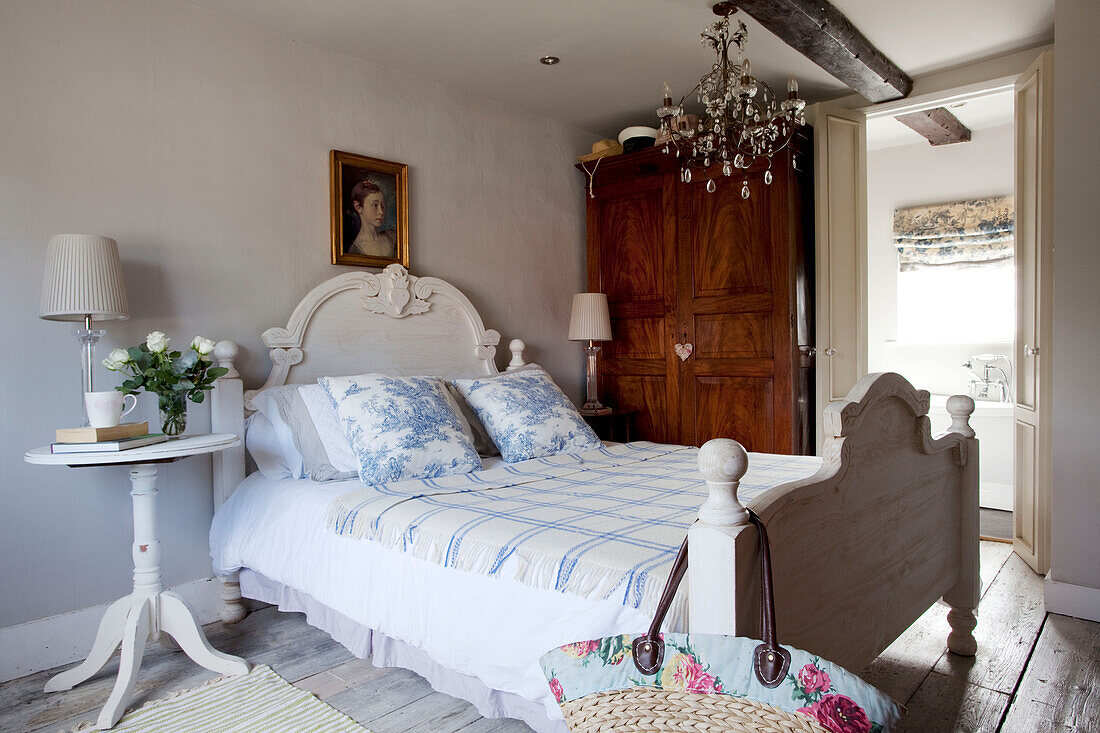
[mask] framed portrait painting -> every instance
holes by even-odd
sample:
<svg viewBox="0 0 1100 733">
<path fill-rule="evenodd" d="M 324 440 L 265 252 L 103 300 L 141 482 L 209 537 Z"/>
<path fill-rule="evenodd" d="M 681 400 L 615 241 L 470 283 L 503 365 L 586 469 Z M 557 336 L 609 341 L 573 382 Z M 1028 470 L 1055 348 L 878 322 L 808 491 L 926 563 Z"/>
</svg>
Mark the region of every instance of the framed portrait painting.
<svg viewBox="0 0 1100 733">
<path fill-rule="evenodd" d="M 407 165 L 339 151 L 333 149 L 330 153 L 330 183 L 332 250 L 332 264 L 358 266 L 381 267 L 396 263 L 408 268 L 408 216 Z"/>
</svg>

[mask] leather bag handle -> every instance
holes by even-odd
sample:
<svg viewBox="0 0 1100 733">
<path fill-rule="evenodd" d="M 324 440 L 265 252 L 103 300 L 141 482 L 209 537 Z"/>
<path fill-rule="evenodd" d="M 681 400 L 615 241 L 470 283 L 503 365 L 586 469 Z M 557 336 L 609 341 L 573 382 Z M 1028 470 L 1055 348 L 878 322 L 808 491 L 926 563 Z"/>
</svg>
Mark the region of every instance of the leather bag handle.
<svg viewBox="0 0 1100 733">
<path fill-rule="evenodd" d="M 749 520 L 758 530 L 761 564 L 761 627 L 762 643 L 754 649 L 753 658 L 754 673 L 761 684 L 768 688 L 774 688 L 782 682 L 789 668 L 791 659 L 789 651 L 780 646 L 777 641 L 769 546 L 765 525 L 756 513 L 749 509 Z M 633 642 L 632 655 L 636 668 L 644 675 L 654 675 L 662 665 L 664 654 L 664 643 L 660 636 L 660 629 L 678 589 L 688 565 L 687 549 L 688 543 L 686 537 L 680 548 L 648 631 Z"/>
</svg>

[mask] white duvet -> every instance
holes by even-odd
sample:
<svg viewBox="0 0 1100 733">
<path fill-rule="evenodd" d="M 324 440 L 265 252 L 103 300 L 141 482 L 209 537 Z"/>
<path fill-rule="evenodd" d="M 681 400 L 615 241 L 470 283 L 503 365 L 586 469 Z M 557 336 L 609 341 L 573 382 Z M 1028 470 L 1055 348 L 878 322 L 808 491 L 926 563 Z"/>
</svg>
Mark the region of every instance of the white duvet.
<svg viewBox="0 0 1100 733">
<path fill-rule="evenodd" d="M 457 569 L 382 545 L 373 540 L 338 534 L 329 528 L 329 511 L 337 498 L 354 492 L 361 500 L 364 488 L 357 479 L 320 483 L 305 479 L 270 480 L 257 472 L 246 479 L 215 515 L 211 531 L 211 555 L 219 575 L 246 568 L 277 584 L 290 588 L 356 623 L 423 652 L 443 668 L 474 678 L 490 689 L 515 695 L 534 704 L 523 711 L 506 706 L 481 713 L 521 715 L 538 730 L 560 729 L 561 714 L 537 663 L 545 651 L 570 642 L 646 630 L 650 615 L 623 602 L 627 580 L 604 595 L 586 597 L 521 582 L 520 553 L 513 553 L 492 575 Z M 820 458 L 750 454 L 750 470 L 741 483 L 745 501 L 778 484 L 812 475 L 820 465 Z M 668 497 L 697 507 L 705 496 L 682 488 Z M 517 474 L 535 470 L 521 462 L 506 469 Z M 486 477 L 501 463 L 498 458 L 485 460 Z M 528 714 L 542 706 L 546 720 L 532 720 Z M 481 493 L 497 497 L 501 490 L 472 494 L 469 501 L 477 502 Z M 577 462 L 592 462 L 598 457 L 583 453 Z M 463 501 L 461 494 L 449 496 L 448 501 Z"/>
<path fill-rule="evenodd" d="M 326 528 L 326 512 L 332 499 L 362 486 L 357 480 L 319 483 L 304 479 L 287 479 L 274 482 L 257 473 L 250 475 L 216 513 L 211 530 L 211 552 L 216 572 L 223 574 L 247 567 L 274 581 L 298 590 L 358 623 L 424 651 L 438 663 L 454 671 L 477 678 L 489 688 L 508 692 L 544 706 L 548 720 L 562 717 L 536 661 L 547 650 L 566 643 L 618 633 L 643 631 L 651 620 L 637 610 L 623 606 L 618 593 L 601 602 L 521 584 L 515 581 L 451 569 L 397 551 L 384 549 L 373 542 L 336 535 Z"/>
</svg>

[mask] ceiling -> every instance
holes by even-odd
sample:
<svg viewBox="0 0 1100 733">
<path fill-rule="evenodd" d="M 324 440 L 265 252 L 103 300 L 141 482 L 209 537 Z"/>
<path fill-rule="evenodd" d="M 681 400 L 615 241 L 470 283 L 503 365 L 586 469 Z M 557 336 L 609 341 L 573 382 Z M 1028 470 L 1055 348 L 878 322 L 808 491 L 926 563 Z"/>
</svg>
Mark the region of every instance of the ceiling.
<svg viewBox="0 0 1100 733">
<path fill-rule="evenodd" d="M 1014 95 L 1010 90 L 975 98 L 949 106 L 949 111 L 957 117 L 965 126 L 974 131 L 1010 124 L 1014 118 Z M 923 136 L 899 122 L 892 116 L 868 119 L 867 126 L 868 149 L 872 150 L 916 143 L 930 144 Z"/>
<path fill-rule="evenodd" d="M 711 52 L 700 44 L 699 31 L 715 20 L 707 0 L 333 0 L 190 0 L 193 4 L 231 15 L 290 39 L 383 65 L 612 137 L 626 124 L 655 125 L 662 81 L 670 81 L 677 97 L 689 90 L 714 60 Z M 876 46 L 912 76 L 1053 40 L 1053 0 L 831 0 Z M 799 79 L 801 96 L 812 102 L 849 94 L 841 83 L 747 18 L 753 73 L 780 91 L 791 74 Z M 561 57 L 559 65 L 543 66 L 536 61 L 547 54 Z"/>
</svg>

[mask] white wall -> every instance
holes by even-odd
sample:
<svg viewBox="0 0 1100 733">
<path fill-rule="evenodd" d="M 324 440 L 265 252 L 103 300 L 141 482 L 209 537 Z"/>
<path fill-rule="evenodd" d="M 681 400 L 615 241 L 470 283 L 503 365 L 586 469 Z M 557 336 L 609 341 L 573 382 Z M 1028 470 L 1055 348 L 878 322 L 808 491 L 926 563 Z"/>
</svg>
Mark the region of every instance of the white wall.
<svg viewBox="0 0 1100 733">
<path fill-rule="evenodd" d="M 868 270 L 869 274 L 868 363 L 870 371 L 898 371 L 919 387 L 940 394 L 967 393 L 969 375 L 961 365 L 971 355 L 981 353 L 1012 354 L 1012 342 L 958 343 L 899 343 L 897 324 L 898 290 L 897 252 L 893 244 L 893 212 L 898 208 L 1007 194 L 1014 190 L 1014 151 L 1013 124 L 973 131 L 971 142 L 935 147 L 924 142 L 868 151 Z"/>
<path fill-rule="evenodd" d="M 1100 367 L 1100 237 L 1097 233 L 1097 193 L 1100 189 L 1100 146 L 1094 129 L 1100 114 L 1095 71 L 1100 64 L 1100 4 L 1092 0 L 1056 0 L 1054 106 L 1055 144 L 1055 221 L 1053 369 L 1054 375 L 1052 532 L 1050 577 L 1060 582 L 1090 589 L 1092 619 L 1100 620 L 1100 453 L 1097 449 L 1100 391 L 1097 374 Z M 1048 610 L 1074 612 L 1070 604 L 1056 605 L 1048 593 Z"/>
<path fill-rule="evenodd" d="M 49 442 L 53 429 L 78 420 L 78 351 L 67 326 L 37 319 L 45 243 L 52 233 L 75 232 L 108 235 L 119 241 L 130 296 L 132 320 L 111 324 L 98 356 L 115 346 L 137 344 L 150 329 L 164 330 L 179 343 L 197 334 L 237 340 L 244 350 L 239 364 L 248 384 L 258 384 L 269 366 L 258 335 L 266 327 L 284 324 L 293 306 L 313 285 L 344 270 L 329 265 L 328 151 L 333 148 L 409 163 L 411 271 L 449 279 L 470 296 L 488 326 L 529 343 L 529 356 L 545 365 L 573 398 L 581 392 L 581 352 L 565 338 L 571 295 L 585 285 L 582 178 L 571 165 L 596 135 L 364 62 L 299 44 L 181 2 L 162 0 L 8 0 L 0 5 L 0 309 L 0 332 L 8 346 L 0 364 L 0 627 L 113 600 L 130 589 L 131 514 L 125 470 L 30 467 L 21 461 L 24 449 Z M 169 586 L 210 575 L 207 534 L 211 511 L 209 459 L 191 459 L 162 471 L 159 511 L 165 581 Z M 191 431 L 209 429 L 209 412 L 204 406 L 191 409 Z M 143 395 L 143 417 L 155 418 L 155 403 Z M 114 377 L 101 369 L 98 385 L 113 386 Z"/>
</svg>

